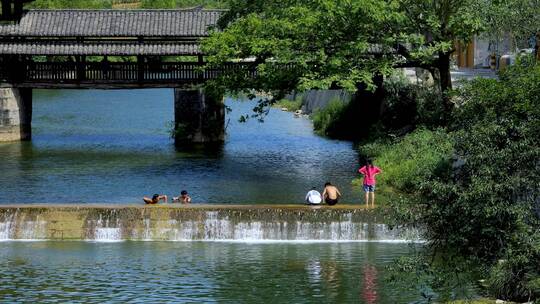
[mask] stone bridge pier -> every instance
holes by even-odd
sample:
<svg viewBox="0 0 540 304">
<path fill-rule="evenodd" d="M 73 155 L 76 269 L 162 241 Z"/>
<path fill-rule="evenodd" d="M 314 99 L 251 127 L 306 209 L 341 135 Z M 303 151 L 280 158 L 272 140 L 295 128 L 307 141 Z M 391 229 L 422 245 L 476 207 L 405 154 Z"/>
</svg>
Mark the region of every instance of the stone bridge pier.
<svg viewBox="0 0 540 304">
<path fill-rule="evenodd" d="M 175 117 L 174 130 L 175 145 L 178 147 L 185 147 L 191 144 L 204 144 L 219 143 L 224 141 L 225 133 L 225 109 L 223 100 L 223 96 L 216 96 L 201 89 L 175 89 L 174 96 Z"/>
<path fill-rule="evenodd" d="M 4 88 L 0 88 L 0 142 L 18 141 L 21 140 L 31 140 L 32 101 L 32 89 Z"/>
</svg>

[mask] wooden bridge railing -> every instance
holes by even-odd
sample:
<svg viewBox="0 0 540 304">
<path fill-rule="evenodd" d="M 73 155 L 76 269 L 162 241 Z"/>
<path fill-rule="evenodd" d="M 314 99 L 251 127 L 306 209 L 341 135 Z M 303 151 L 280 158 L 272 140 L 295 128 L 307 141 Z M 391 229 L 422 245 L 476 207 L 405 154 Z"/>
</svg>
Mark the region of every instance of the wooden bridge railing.
<svg viewBox="0 0 540 304">
<path fill-rule="evenodd" d="M 251 63 L 229 63 L 214 69 L 202 69 L 202 64 L 195 62 L 137 63 L 133 62 L 120 63 L 104 62 L 88 62 L 84 63 L 70 62 L 26 62 L 13 64 L 5 63 L 0 66 L 0 80 L 11 82 L 20 83 L 58 82 L 69 83 L 85 82 L 116 83 L 145 83 L 168 82 L 197 83 L 203 82 L 231 72 L 243 71 L 250 77 L 256 77 L 256 72 Z"/>
</svg>

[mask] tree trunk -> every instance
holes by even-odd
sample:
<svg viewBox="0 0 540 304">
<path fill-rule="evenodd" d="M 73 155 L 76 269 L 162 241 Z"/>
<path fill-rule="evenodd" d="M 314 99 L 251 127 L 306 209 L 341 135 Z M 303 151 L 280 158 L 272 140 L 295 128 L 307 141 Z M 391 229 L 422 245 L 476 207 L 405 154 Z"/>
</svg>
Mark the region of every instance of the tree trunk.
<svg viewBox="0 0 540 304">
<path fill-rule="evenodd" d="M 443 105 L 445 112 L 448 117 L 453 109 L 453 105 L 451 102 L 448 94 L 451 89 L 452 91 L 452 82 L 450 70 L 450 53 L 446 53 L 440 52 L 437 64 L 437 67 L 439 71 L 439 82 L 443 101 Z"/>
<path fill-rule="evenodd" d="M 540 61 L 540 32 L 537 32 L 536 35 L 536 44 L 534 48 L 534 58 L 536 58 L 536 61 Z"/>
<path fill-rule="evenodd" d="M 450 53 L 441 53 L 443 52 L 439 53 L 438 63 L 438 67 L 440 76 L 440 83 L 441 93 L 445 93 L 452 89 L 452 86 L 450 70 Z"/>
</svg>

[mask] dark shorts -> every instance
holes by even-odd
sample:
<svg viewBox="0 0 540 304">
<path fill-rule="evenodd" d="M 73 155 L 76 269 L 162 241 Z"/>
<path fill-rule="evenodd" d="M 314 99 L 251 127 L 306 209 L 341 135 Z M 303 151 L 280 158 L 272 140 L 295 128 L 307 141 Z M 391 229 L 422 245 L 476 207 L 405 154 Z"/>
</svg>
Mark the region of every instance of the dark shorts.
<svg viewBox="0 0 540 304">
<path fill-rule="evenodd" d="M 364 184 L 363 187 L 365 192 L 375 192 L 375 185 L 368 185 Z"/>
<path fill-rule="evenodd" d="M 327 198 L 326 200 L 325 198 L 325 202 L 329 205 L 332 206 L 337 204 L 338 203 L 338 199 L 331 199 Z"/>
</svg>

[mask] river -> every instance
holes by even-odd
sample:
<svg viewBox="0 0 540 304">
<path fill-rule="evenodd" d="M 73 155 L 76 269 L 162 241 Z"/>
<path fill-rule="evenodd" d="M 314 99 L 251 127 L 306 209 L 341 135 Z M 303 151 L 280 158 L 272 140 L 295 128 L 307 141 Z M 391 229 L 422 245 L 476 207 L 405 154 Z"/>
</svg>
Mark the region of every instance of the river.
<svg viewBox="0 0 540 304">
<path fill-rule="evenodd" d="M 59 303 L 219 303 L 407 303 L 418 298 L 418 291 L 397 289 L 387 282 L 388 275 L 383 268 L 396 258 L 409 252 L 408 245 L 376 243 L 315 244 L 267 244 L 195 242 L 130 242 L 108 243 L 68 242 L 7 242 L 0 245 L 0 301 L 14 302 Z"/>
<path fill-rule="evenodd" d="M 290 113 L 273 108 L 263 124 L 254 119 L 244 123 L 238 122 L 239 116 L 252 113 L 254 102 L 228 98 L 225 104 L 233 110 L 227 114 L 227 140 L 219 151 L 177 152 L 168 133 L 173 117 L 173 89 L 150 89 L 146 90 L 33 90 L 33 138 L 32 142 L 0 144 L 0 203 L 139 203 L 143 195 L 162 193 L 172 196 L 184 189 L 191 193 L 194 202 L 248 204 L 271 203 L 302 203 L 306 192 L 314 185 L 320 189 L 327 180 L 339 186 L 347 203 L 359 203 L 361 196 L 350 184 L 356 174 L 358 154 L 350 142 L 325 139 L 314 134 L 310 120 L 305 118 L 296 118 Z"/>
</svg>

